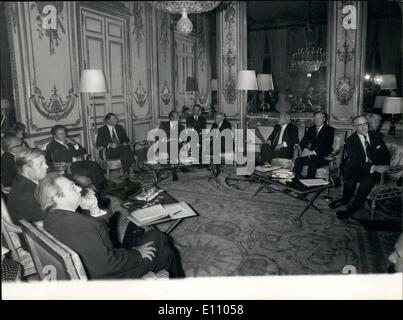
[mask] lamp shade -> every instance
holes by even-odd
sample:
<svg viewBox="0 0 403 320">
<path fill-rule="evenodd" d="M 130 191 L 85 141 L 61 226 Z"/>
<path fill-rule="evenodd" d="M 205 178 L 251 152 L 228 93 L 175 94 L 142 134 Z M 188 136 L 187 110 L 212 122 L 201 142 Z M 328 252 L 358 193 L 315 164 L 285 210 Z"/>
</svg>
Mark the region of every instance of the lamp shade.
<svg viewBox="0 0 403 320">
<path fill-rule="evenodd" d="M 257 77 L 257 82 L 259 90 L 264 91 L 274 90 L 274 88 L 272 76 L 271 74 L 258 74 Z"/>
<path fill-rule="evenodd" d="M 83 93 L 103 93 L 107 92 L 107 87 L 103 70 L 97 69 L 86 69 L 81 71 L 80 88 L 80 92 Z"/>
<path fill-rule="evenodd" d="M 9 101 L 6 99 L 1 99 L 1 110 L 10 109 L 11 107 Z"/>
<path fill-rule="evenodd" d="M 241 90 L 258 90 L 257 80 L 256 78 L 256 74 L 254 70 L 240 70 L 238 73 L 236 89 Z"/>
<path fill-rule="evenodd" d="M 211 91 L 218 91 L 218 80 L 216 79 L 212 79 L 211 82 Z"/>
<path fill-rule="evenodd" d="M 381 89 L 397 89 L 397 87 L 396 78 L 394 74 L 385 74 L 380 76 L 380 85 Z"/>
<path fill-rule="evenodd" d="M 196 78 L 192 77 L 187 77 L 186 84 L 186 92 L 194 92 L 198 91 L 198 86 Z"/>
<path fill-rule="evenodd" d="M 386 96 L 376 96 L 373 108 L 376 109 L 383 109 L 383 106 Z"/>
<path fill-rule="evenodd" d="M 399 114 L 403 113 L 403 98 L 401 97 L 386 97 L 383 106 L 383 110 L 381 111 L 385 114 Z"/>
</svg>

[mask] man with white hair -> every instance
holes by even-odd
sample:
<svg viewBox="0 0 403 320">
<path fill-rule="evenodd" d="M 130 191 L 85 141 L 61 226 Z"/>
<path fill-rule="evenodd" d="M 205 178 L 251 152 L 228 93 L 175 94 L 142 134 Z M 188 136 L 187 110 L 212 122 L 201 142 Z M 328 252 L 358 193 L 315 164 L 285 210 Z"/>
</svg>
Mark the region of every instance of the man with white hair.
<svg viewBox="0 0 403 320">
<path fill-rule="evenodd" d="M 35 192 L 35 197 L 40 204 L 42 209 L 49 213 L 44 220 L 44 228 L 57 239 L 78 253 L 85 267 L 88 277 L 92 279 L 138 278 L 150 272 L 159 272 L 164 269 L 169 272 L 170 277 L 184 277 L 184 273 L 179 260 L 179 256 L 174 247 L 168 244 L 168 239 L 162 232 L 155 230 L 146 231 L 141 238 L 135 238 L 128 244 L 130 248 L 115 248 L 110 238 L 109 232 L 105 221 L 77 213 L 76 209 L 82 204 L 81 189 L 70 180 L 57 173 L 50 173 L 40 182 Z"/>
<path fill-rule="evenodd" d="M 294 145 L 299 142 L 298 135 L 298 128 L 291 123 L 291 119 L 289 113 L 280 113 L 278 119 L 278 124 L 276 124 L 272 132 L 266 141 L 262 144 L 261 149 L 261 164 L 267 163 L 271 163 L 273 158 L 281 158 L 292 159 L 294 150 L 293 149 Z"/>
</svg>

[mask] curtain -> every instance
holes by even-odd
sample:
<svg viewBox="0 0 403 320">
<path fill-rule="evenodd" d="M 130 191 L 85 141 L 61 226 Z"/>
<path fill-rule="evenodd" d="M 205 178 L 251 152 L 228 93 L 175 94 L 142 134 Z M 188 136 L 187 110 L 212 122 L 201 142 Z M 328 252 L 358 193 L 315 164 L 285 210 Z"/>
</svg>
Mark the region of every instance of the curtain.
<svg viewBox="0 0 403 320">
<path fill-rule="evenodd" d="M 257 31 L 248 33 L 248 48 L 249 66 L 257 72 L 255 74 L 262 73 L 263 68 L 263 64 L 265 49 L 265 31 Z"/>
<path fill-rule="evenodd" d="M 273 72 L 273 80 L 275 83 L 275 88 L 281 92 L 285 92 L 285 89 L 289 86 L 288 75 L 289 67 L 287 63 L 288 58 L 287 57 L 288 52 L 287 49 L 287 29 L 279 29 L 277 30 L 270 30 L 266 32 L 270 56 L 271 65 Z"/>
</svg>

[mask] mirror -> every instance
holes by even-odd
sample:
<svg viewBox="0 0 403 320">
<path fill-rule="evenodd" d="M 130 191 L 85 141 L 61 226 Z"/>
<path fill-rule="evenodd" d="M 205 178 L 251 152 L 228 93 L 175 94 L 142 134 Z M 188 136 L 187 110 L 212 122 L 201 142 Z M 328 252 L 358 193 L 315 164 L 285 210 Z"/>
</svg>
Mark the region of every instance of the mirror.
<svg viewBox="0 0 403 320">
<path fill-rule="evenodd" d="M 253 114 L 286 111 L 294 113 L 311 112 L 318 110 L 326 110 L 327 80 L 327 17 L 328 1 L 247 1 L 248 55 L 248 69 L 255 70 L 257 74 L 272 74 L 274 90 L 250 92 L 248 98 L 248 113 Z"/>
</svg>

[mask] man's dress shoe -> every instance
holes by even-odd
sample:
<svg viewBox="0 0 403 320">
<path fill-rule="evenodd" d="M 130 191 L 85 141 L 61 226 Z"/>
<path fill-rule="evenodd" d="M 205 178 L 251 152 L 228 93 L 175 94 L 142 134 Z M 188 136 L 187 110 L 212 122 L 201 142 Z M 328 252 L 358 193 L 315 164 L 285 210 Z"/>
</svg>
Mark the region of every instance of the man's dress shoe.
<svg viewBox="0 0 403 320">
<path fill-rule="evenodd" d="M 338 219 L 341 220 L 345 219 L 353 215 L 354 213 L 355 212 L 350 209 L 346 209 L 348 210 L 338 211 L 336 214 Z"/>
<path fill-rule="evenodd" d="M 339 199 L 334 201 L 333 201 L 329 203 L 329 207 L 332 209 L 334 209 L 346 204 L 348 204 L 342 200 L 344 199 Z"/>
</svg>

